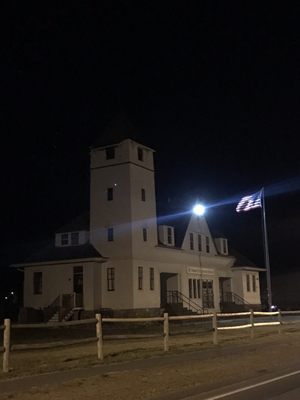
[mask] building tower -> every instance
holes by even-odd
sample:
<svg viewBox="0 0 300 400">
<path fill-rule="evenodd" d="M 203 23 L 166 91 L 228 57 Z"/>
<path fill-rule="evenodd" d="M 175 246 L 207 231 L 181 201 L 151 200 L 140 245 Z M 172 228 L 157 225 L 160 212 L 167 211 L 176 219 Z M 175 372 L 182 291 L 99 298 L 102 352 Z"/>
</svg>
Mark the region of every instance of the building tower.
<svg viewBox="0 0 300 400">
<path fill-rule="evenodd" d="M 103 256 L 116 259 L 132 259 L 138 257 L 148 249 L 157 245 L 156 205 L 153 158 L 153 150 L 130 139 L 126 139 L 117 144 L 91 149 L 90 213 L 90 228 L 91 242 Z"/>
</svg>

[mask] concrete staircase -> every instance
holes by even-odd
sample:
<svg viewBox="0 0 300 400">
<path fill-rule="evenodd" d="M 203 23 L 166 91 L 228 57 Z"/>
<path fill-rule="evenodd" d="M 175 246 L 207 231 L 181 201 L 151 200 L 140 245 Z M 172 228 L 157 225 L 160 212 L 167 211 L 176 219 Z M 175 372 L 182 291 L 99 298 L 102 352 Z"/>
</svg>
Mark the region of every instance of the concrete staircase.
<svg viewBox="0 0 300 400">
<path fill-rule="evenodd" d="M 190 310 L 186 307 L 183 306 L 183 303 L 172 303 L 166 305 L 165 310 L 169 315 L 173 316 L 184 315 L 197 315 L 199 314 L 195 311 Z"/>
</svg>

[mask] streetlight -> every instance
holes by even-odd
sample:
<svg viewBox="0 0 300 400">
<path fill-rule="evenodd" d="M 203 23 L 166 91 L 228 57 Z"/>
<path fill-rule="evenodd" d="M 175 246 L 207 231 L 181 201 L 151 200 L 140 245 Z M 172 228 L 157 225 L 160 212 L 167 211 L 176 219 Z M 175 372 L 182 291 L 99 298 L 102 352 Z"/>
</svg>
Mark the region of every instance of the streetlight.
<svg viewBox="0 0 300 400">
<path fill-rule="evenodd" d="M 206 211 L 205 206 L 204 206 L 201 204 L 196 204 L 193 208 L 193 213 L 197 215 L 197 216 L 201 216 L 204 215 L 205 211 Z"/>
</svg>

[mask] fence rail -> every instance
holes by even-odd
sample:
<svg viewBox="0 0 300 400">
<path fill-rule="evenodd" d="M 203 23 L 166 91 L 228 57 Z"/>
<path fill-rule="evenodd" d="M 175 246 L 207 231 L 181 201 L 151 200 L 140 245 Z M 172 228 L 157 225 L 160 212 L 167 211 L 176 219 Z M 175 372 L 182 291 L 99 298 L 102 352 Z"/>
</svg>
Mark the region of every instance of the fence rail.
<svg viewBox="0 0 300 400">
<path fill-rule="evenodd" d="M 232 313 L 217 313 L 180 316 L 169 316 L 166 312 L 162 317 L 142 318 L 102 318 L 101 314 L 96 314 L 94 318 L 83 320 L 52 323 L 26 324 L 11 324 L 10 319 L 5 319 L 3 325 L 0 325 L 0 329 L 3 330 L 3 372 L 9 372 L 10 356 L 11 350 L 24 350 L 60 346 L 65 346 L 77 343 L 84 343 L 96 341 L 97 347 L 97 357 L 101 362 L 104 358 L 103 345 L 103 324 L 120 323 L 163 322 L 163 328 L 162 332 L 163 342 L 163 349 L 165 352 L 169 351 L 169 322 L 175 321 L 202 320 L 211 320 L 211 327 L 208 331 L 212 332 L 212 340 L 213 344 L 218 344 L 218 332 L 229 330 L 250 329 L 250 337 L 254 339 L 254 328 L 265 326 L 278 326 L 278 333 L 281 334 L 283 325 L 291 324 L 295 321 L 283 322 L 282 315 L 300 315 L 300 311 L 292 311 L 260 312 L 252 310 L 248 312 Z M 82 325 L 88 324 L 95 324 L 95 337 L 78 340 L 72 340 L 68 342 L 58 342 L 26 345 L 26 344 L 11 345 L 11 330 L 16 329 L 31 329 L 64 327 Z M 223 323 L 229 318 L 236 318 L 249 317 L 249 320 L 239 325 L 223 326 L 219 326 L 219 323 Z M 255 321 L 255 317 L 265 317 L 277 317 L 277 320 L 259 322 Z"/>
</svg>

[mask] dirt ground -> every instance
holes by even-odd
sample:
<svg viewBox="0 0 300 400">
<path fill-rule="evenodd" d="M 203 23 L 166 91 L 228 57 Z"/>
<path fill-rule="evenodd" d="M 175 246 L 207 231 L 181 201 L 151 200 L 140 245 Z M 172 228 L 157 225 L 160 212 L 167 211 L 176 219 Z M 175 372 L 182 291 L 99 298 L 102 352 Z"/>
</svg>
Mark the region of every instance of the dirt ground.
<svg viewBox="0 0 300 400">
<path fill-rule="evenodd" d="M 249 337 L 249 332 L 220 333 L 218 346 L 212 346 L 211 335 L 178 335 L 170 338 L 170 352 L 166 354 L 162 352 L 163 344 L 162 338 L 155 338 L 128 340 L 111 340 L 105 342 L 105 356 L 104 365 L 115 365 L 114 371 L 100 372 L 89 377 L 78 377 L 61 383 L 38 386 L 38 375 L 36 379 L 37 384 L 26 392 L 14 392 L 0 393 L 0 399 L 33 400 L 41 399 L 49 400 L 98 399 L 120 400 L 153 399 L 162 397 L 171 399 L 174 392 L 191 390 L 198 386 L 199 390 L 206 391 L 217 386 L 230 384 L 287 367 L 299 363 L 300 345 L 300 330 L 295 327 L 284 329 L 283 335 L 278 335 L 275 328 L 259 330 L 253 341 Z M 13 369 L 9 374 L 9 379 L 21 376 L 82 367 L 95 366 L 99 364 L 96 355 L 96 342 L 66 348 L 32 351 L 12 352 L 11 363 Z M 135 367 L 134 361 L 128 363 L 128 360 L 144 359 L 146 364 Z M 2 382 L 8 379 L 7 374 L 0 373 L 0 391 Z M 147 360 L 158 360 L 147 365 Z M 164 363 L 157 362 L 163 357 Z M 16 389 L 19 381 L 15 380 Z"/>
</svg>

